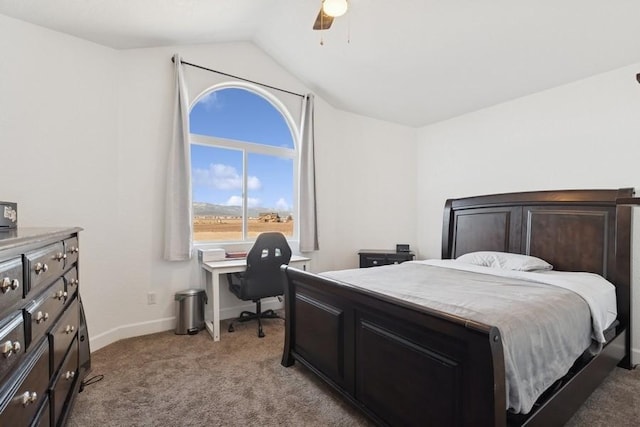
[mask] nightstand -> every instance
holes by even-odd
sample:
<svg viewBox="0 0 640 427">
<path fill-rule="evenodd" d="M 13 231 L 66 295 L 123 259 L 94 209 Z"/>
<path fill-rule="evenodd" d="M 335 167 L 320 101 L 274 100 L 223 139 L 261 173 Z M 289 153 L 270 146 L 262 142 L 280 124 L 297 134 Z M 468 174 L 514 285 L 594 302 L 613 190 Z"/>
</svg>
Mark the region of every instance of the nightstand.
<svg viewBox="0 0 640 427">
<path fill-rule="evenodd" d="M 361 249 L 358 253 L 360 257 L 360 268 L 373 267 L 400 263 L 413 260 L 415 254 L 412 252 L 398 252 L 391 250 L 377 250 Z"/>
</svg>

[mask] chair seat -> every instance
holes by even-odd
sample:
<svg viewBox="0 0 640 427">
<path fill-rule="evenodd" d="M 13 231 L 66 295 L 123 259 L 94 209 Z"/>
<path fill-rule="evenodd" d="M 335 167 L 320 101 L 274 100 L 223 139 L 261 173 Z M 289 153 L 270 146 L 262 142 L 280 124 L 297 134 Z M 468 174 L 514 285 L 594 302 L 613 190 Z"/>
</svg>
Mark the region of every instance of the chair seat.
<svg viewBox="0 0 640 427">
<path fill-rule="evenodd" d="M 241 298 L 241 293 L 242 293 L 240 284 L 231 282 L 229 284 L 229 290 L 239 298 Z"/>
<path fill-rule="evenodd" d="M 280 296 L 284 294 L 283 290 L 278 289 L 273 292 L 262 292 L 258 295 L 246 295 L 247 290 L 243 287 L 242 282 L 242 275 L 237 273 L 232 274 L 228 274 L 228 279 L 229 291 L 231 292 L 238 298 L 245 301 L 257 301 L 258 299 L 272 297 Z"/>
</svg>

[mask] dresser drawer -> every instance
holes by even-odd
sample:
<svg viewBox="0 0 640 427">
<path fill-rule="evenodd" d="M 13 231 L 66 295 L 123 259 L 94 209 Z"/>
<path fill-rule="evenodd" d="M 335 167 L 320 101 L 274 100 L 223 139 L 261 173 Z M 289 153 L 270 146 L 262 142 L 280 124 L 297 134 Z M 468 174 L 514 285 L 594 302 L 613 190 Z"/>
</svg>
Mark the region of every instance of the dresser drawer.
<svg viewBox="0 0 640 427">
<path fill-rule="evenodd" d="M 66 239 L 63 243 L 66 256 L 65 263 L 65 267 L 72 265 L 77 262 L 79 254 L 79 242 L 77 236 L 72 238 Z"/>
<path fill-rule="evenodd" d="M 25 321 L 29 326 L 30 333 L 27 338 L 27 347 L 32 343 L 36 343 L 40 338 L 44 336 L 54 323 L 59 315 L 64 309 L 67 295 L 65 289 L 64 280 L 59 278 L 38 297 L 25 307 Z"/>
<path fill-rule="evenodd" d="M 372 267 L 385 265 L 387 264 L 386 260 L 384 256 L 374 256 L 370 255 L 365 257 L 364 260 L 365 261 L 361 260 L 361 267 Z"/>
<path fill-rule="evenodd" d="M 65 272 L 64 279 L 67 293 L 68 297 L 66 297 L 70 300 L 77 294 L 79 282 L 77 269 L 78 268 L 74 267 L 66 273 Z"/>
<path fill-rule="evenodd" d="M 26 348 L 25 341 L 25 331 L 22 313 L 18 311 L 7 319 L 3 319 L 3 323 L 0 323 L 0 379 L 5 377 L 10 372 L 12 372 L 22 358 Z"/>
<path fill-rule="evenodd" d="M 413 259 L 413 255 L 401 254 L 388 254 L 387 256 L 387 260 L 389 264 L 399 264 Z"/>
<path fill-rule="evenodd" d="M 413 260 L 414 256 L 415 256 L 413 252 L 397 252 L 382 250 L 361 250 L 358 252 L 360 259 L 360 268 L 373 267 L 394 264 L 399 264 L 404 262 Z"/>
<path fill-rule="evenodd" d="M 62 274 L 65 266 L 65 255 L 62 241 L 25 254 L 25 262 L 29 277 L 29 285 L 28 292 L 31 294 L 38 291 L 39 287 L 47 284 Z"/>
<path fill-rule="evenodd" d="M 23 266 L 21 257 L 17 257 L 12 259 L 4 261 L 0 263 L 0 313 L 2 313 L 6 310 L 11 308 L 15 304 L 22 299 L 23 293 Z"/>
<path fill-rule="evenodd" d="M 44 341 L 31 356 L 23 366 L 22 370 L 16 373 L 16 381 L 17 387 L 9 390 L 7 395 L 2 398 L 0 409 L 0 426 L 28 426 L 35 418 L 42 404 L 47 398 L 47 393 L 49 382 L 49 362 L 48 347 Z"/>
<path fill-rule="evenodd" d="M 59 420 L 66 401 L 78 377 L 78 349 L 77 340 L 73 340 L 70 348 L 65 358 L 62 366 L 56 378 L 50 391 L 50 404 L 53 410 L 53 420 Z"/>
<path fill-rule="evenodd" d="M 80 317 L 78 300 L 74 299 L 58 322 L 54 326 L 49 335 L 50 349 L 52 356 L 52 375 L 54 374 L 62 362 L 66 353 L 71 343 L 76 336 L 78 331 Z"/>
</svg>

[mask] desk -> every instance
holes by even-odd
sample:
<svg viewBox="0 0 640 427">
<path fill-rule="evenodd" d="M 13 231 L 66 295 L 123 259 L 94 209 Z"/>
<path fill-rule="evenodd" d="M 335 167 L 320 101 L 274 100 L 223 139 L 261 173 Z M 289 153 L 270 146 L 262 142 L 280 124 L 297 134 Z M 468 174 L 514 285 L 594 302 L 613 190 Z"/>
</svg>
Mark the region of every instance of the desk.
<svg viewBox="0 0 640 427">
<path fill-rule="evenodd" d="M 205 309 L 205 325 L 208 331 L 211 335 L 214 341 L 220 341 L 220 276 L 228 273 L 243 272 L 246 268 L 246 259 L 225 259 L 227 260 L 205 262 L 201 264 L 202 268 L 202 282 L 206 291 L 208 303 Z M 292 256 L 290 260 L 289 265 L 306 270 L 311 259 L 299 256 Z"/>
</svg>

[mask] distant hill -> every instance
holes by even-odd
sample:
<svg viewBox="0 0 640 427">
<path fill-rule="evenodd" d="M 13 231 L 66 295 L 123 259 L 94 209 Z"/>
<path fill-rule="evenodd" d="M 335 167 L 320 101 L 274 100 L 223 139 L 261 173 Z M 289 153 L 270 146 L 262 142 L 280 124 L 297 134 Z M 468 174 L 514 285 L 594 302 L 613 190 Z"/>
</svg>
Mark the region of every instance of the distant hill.
<svg viewBox="0 0 640 427">
<path fill-rule="evenodd" d="M 242 212 L 241 207 L 237 206 L 232 206 L 213 204 L 201 202 L 193 202 L 193 214 L 196 216 L 223 216 L 242 217 Z M 289 215 L 293 215 L 293 211 L 279 211 L 272 208 L 257 207 L 253 208 L 249 208 L 248 213 L 249 217 L 258 217 L 259 213 L 272 212 L 278 212 L 279 216 L 283 218 L 287 217 Z"/>
</svg>

